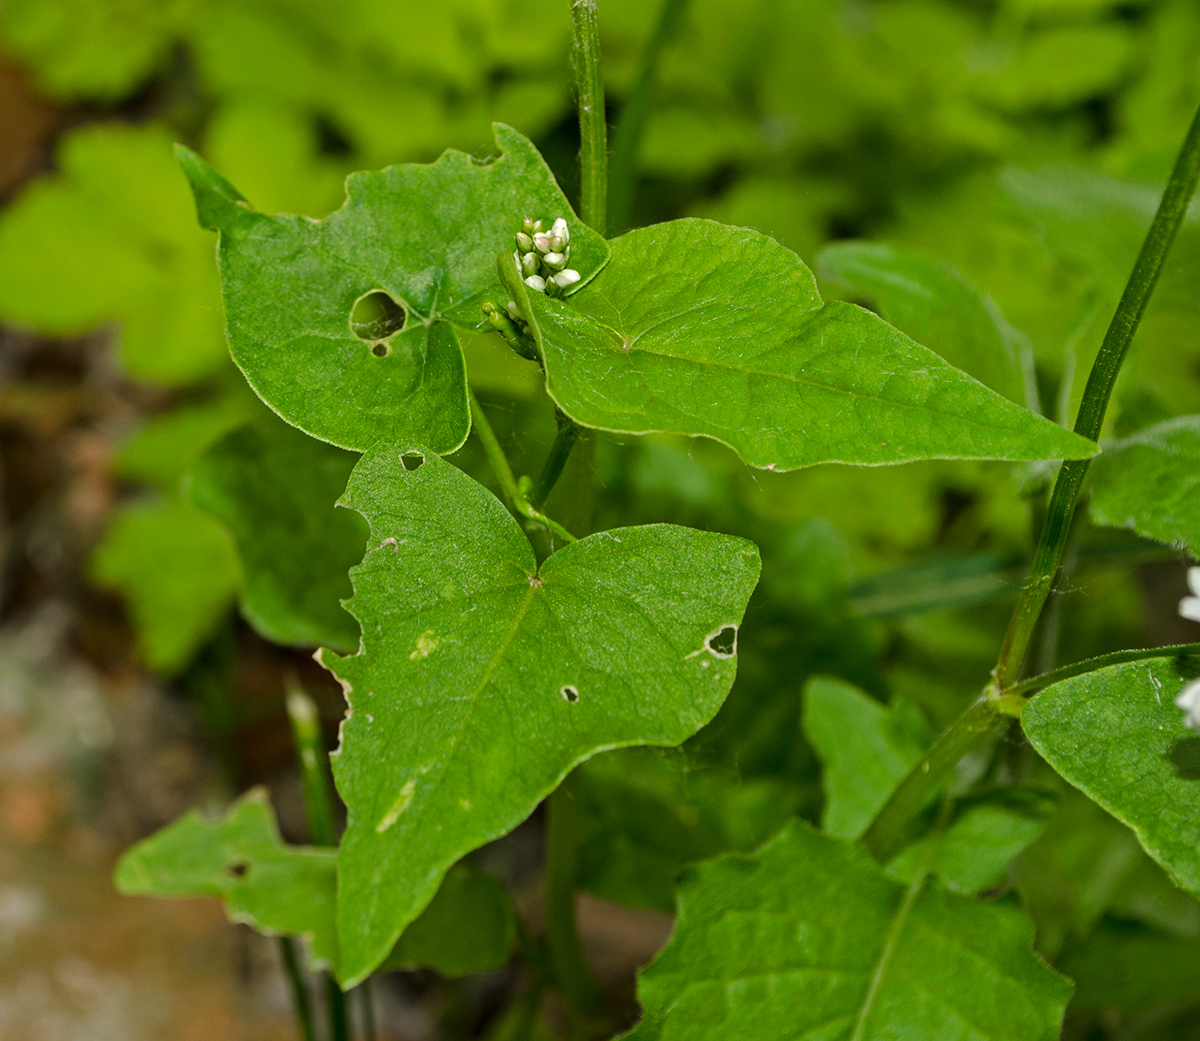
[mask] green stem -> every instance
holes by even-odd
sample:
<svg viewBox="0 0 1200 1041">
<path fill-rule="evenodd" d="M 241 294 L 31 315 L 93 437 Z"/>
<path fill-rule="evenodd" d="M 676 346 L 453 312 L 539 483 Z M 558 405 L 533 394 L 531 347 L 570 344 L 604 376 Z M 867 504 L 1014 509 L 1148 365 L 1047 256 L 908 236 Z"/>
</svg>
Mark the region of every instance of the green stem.
<svg viewBox="0 0 1200 1041">
<path fill-rule="evenodd" d="M 982 697 L 951 725 L 887 800 L 863 838 L 875 858 L 885 863 L 903 845 L 905 828 L 948 773 L 979 742 L 1007 726 L 1012 708 L 1008 692 L 1024 661 L 1036 625 L 1060 567 L 1089 461 L 1064 461 L 1052 493 L 1046 519 L 1030 572 L 1011 621 L 992 681 Z M 1075 426 L 1075 431 L 1092 440 L 1098 440 L 1116 378 L 1200 178 L 1200 110 L 1189 128 L 1158 208 L 1090 374 Z"/>
<path fill-rule="evenodd" d="M 595 1010 L 600 1004 L 599 990 L 582 950 L 576 923 L 575 889 L 578 876 L 583 837 L 581 820 L 567 780 L 550 797 L 547 804 L 546 881 L 547 938 L 550 964 L 556 980 L 577 1010 L 588 1012 Z"/>
<path fill-rule="evenodd" d="M 980 698 L 944 731 L 892 794 L 863 836 L 863 841 L 871 855 L 880 863 L 887 863 L 905 844 L 907 826 L 966 753 L 989 734 L 997 733 L 1009 723 L 1008 718 L 1000 714 L 991 699 Z"/>
<path fill-rule="evenodd" d="M 1200 178 L 1200 110 L 1189 129 L 1154 218 L 1091 371 L 1074 428 L 1077 433 L 1094 441 L 1099 439 L 1110 398 L 1131 341 L 1139 325 Z M 1023 664 L 1035 626 L 1057 575 L 1090 460 L 1064 461 L 1052 493 L 1047 516 L 1027 581 L 1013 616 L 995 672 L 997 687 L 1004 688 L 1014 679 Z"/>
<path fill-rule="evenodd" d="M 607 131 L 596 0 L 571 0 L 574 31 L 573 62 L 575 72 L 581 141 L 581 217 L 583 222 L 602 235 L 607 233 Z"/>
<path fill-rule="evenodd" d="M 1037 691 L 1064 680 L 1110 666 L 1137 661 L 1161 658 L 1179 658 L 1200 655 L 1200 642 L 1144 649 L 1133 649 L 1106 654 L 1065 666 L 1025 680 L 1001 691 L 1003 696 L 1011 698 L 1026 698 Z"/>
<path fill-rule="evenodd" d="M 547 528 L 565 542 L 576 542 L 576 538 L 562 526 L 534 507 L 517 480 L 494 432 L 473 390 L 469 390 L 469 395 L 472 417 L 472 426 L 479 439 L 504 495 L 516 513 Z"/>
<path fill-rule="evenodd" d="M 291 724 L 304 795 L 304 802 L 313 844 L 319 846 L 336 846 L 336 829 L 332 794 L 333 784 L 316 705 L 304 690 L 293 673 L 285 678 L 287 690 L 286 705 Z"/>
<path fill-rule="evenodd" d="M 330 1026 L 330 1041 L 349 1041 L 349 1023 L 345 998 L 345 994 L 332 973 L 325 973 L 327 1004 Z"/>
<path fill-rule="evenodd" d="M 280 936 L 279 943 L 281 957 L 292 998 L 295 1017 L 301 1041 L 316 1041 L 311 1003 L 304 974 L 302 970 L 295 940 L 287 936 Z"/>
<path fill-rule="evenodd" d="M 645 46 L 635 84 L 626 101 L 614 130 L 612 152 L 609 169 L 608 204 L 608 224 L 615 234 L 623 231 L 630 223 L 638 158 L 653 95 L 658 62 L 665 47 L 679 27 L 689 0 L 663 0 L 657 22 Z"/>
<path fill-rule="evenodd" d="M 544 467 L 529 495 L 530 504 L 535 507 L 539 507 L 546 501 L 559 479 L 580 433 L 578 426 L 556 406 L 555 415 L 557 428 L 556 437 Z"/>
<path fill-rule="evenodd" d="M 367 977 L 353 992 L 359 996 L 361 1036 L 363 1041 L 377 1041 L 377 1032 L 375 1019 L 373 998 L 371 990 L 371 978 Z"/>
</svg>

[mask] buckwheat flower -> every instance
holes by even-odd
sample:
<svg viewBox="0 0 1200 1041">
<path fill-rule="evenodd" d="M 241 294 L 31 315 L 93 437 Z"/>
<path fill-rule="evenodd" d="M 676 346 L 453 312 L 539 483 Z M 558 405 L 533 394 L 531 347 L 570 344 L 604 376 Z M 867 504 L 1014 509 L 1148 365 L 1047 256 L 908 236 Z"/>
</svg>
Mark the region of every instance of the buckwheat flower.
<svg viewBox="0 0 1200 1041">
<path fill-rule="evenodd" d="M 540 263 L 537 254 L 531 251 L 524 254 L 520 259 L 520 265 L 525 276 L 537 275 L 539 273 Z"/>
<path fill-rule="evenodd" d="M 524 232 L 518 232 L 515 236 L 515 241 L 519 252 L 523 254 L 531 251 L 534 246 L 532 237 Z"/>
<path fill-rule="evenodd" d="M 1200 623 L 1200 567 L 1191 567 L 1188 572 L 1188 582 L 1192 595 L 1186 597 L 1180 602 L 1179 612 L 1183 618 Z"/>
<path fill-rule="evenodd" d="M 509 316 L 514 322 L 523 322 L 524 320 L 519 308 L 515 301 L 509 299 L 506 309 Z"/>
<path fill-rule="evenodd" d="M 1200 679 L 1192 681 L 1175 699 L 1174 704 L 1184 711 L 1184 725 L 1191 729 L 1200 732 Z"/>
<path fill-rule="evenodd" d="M 566 255 L 560 252 L 552 252 L 545 255 L 542 259 L 547 266 L 554 269 L 559 270 L 565 267 L 567 260 Z"/>
<path fill-rule="evenodd" d="M 528 235 L 541 231 L 542 227 L 542 222 L 527 216 L 523 219 L 522 228 L 523 232 Z"/>
<path fill-rule="evenodd" d="M 552 252 L 552 248 L 550 244 L 550 236 L 543 232 L 539 232 L 533 236 L 534 245 L 537 250 L 543 254 Z"/>
<path fill-rule="evenodd" d="M 573 284 L 579 281 L 581 277 L 578 271 L 569 268 L 561 271 L 551 277 L 551 281 L 561 289 L 564 289 Z"/>
<path fill-rule="evenodd" d="M 529 287 L 539 292 L 546 292 L 546 281 L 540 276 L 536 275 L 532 275 L 524 279 L 524 283 Z"/>
<path fill-rule="evenodd" d="M 570 237 L 569 229 L 566 220 L 560 217 L 554 221 L 551 230 L 551 235 L 558 238 L 564 247 L 569 243 Z"/>
</svg>

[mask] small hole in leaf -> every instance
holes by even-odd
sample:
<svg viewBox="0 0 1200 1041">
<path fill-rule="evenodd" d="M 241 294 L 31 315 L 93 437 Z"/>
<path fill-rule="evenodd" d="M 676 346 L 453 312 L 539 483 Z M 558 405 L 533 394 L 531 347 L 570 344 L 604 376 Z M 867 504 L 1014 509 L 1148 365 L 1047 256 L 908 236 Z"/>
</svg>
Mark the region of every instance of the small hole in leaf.
<svg viewBox="0 0 1200 1041">
<path fill-rule="evenodd" d="M 406 470 L 410 472 L 414 471 L 424 464 L 425 460 L 424 455 L 418 452 L 407 452 L 401 456 L 401 460 Z"/>
<path fill-rule="evenodd" d="M 388 345 L 385 343 L 379 342 L 381 343 L 375 343 L 372 348 L 372 354 L 376 357 L 385 357 L 390 353 Z"/>
<path fill-rule="evenodd" d="M 713 656 L 720 658 L 730 658 L 736 653 L 738 631 L 736 626 L 728 625 L 706 638 L 706 647 Z"/>
<path fill-rule="evenodd" d="M 350 317 L 351 328 L 355 335 L 361 339 L 371 342 L 383 340 L 404 328 L 407 314 L 404 308 L 383 291 L 377 290 L 363 295 L 355 304 Z M 376 343 L 373 352 L 378 356 L 386 356 L 387 350 L 381 355 L 377 348 L 381 345 Z"/>
<path fill-rule="evenodd" d="M 245 877 L 249 871 L 249 865 L 245 862 L 236 862 L 228 866 L 228 871 L 231 876 L 240 879 Z"/>
<path fill-rule="evenodd" d="M 576 703 L 579 699 L 579 693 L 577 688 L 572 685 L 565 685 L 560 689 L 560 693 L 565 700 L 571 703 Z"/>
</svg>

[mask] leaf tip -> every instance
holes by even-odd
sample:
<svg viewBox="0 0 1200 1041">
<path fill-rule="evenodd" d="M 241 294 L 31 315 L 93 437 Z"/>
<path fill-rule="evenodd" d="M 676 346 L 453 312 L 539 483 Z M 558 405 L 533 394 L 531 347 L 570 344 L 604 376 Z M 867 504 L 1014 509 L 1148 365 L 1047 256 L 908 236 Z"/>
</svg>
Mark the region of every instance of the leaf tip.
<svg viewBox="0 0 1200 1041">
<path fill-rule="evenodd" d="M 196 152 L 182 144 L 176 143 L 174 147 L 176 158 L 190 184 L 195 201 L 199 223 L 203 228 L 219 231 L 228 230 L 250 211 L 249 204 L 237 189 Z"/>
</svg>

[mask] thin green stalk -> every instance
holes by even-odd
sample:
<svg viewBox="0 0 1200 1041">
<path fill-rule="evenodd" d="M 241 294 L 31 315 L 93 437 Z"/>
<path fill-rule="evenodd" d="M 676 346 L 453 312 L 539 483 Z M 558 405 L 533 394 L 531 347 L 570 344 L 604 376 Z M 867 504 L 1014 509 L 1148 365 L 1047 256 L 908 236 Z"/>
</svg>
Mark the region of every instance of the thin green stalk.
<svg viewBox="0 0 1200 1041">
<path fill-rule="evenodd" d="M 331 973 L 325 973 L 327 1009 L 330 1025 L 330 1041 L 349 1041 L 349 1023 L 344 992 L 335 978 Z"/>
<path fill-rule="evenodd" d="M 1184 657 L 1200 655 L 1200 642 L 1144 649 L 1133 649 L 1106 654 L 1062 667 L 1022 681 L 1002 691 L 1004 697 L 1025 699 L 1039 690 L 1067 679 L 1118 664 L 1161 658 Z"/>
<path fill-rule="evenodd" d="M 301 965 L 295 940 L 291 937 L 281 936 L 278 941 L 281 957 L 292 998 L 294 1012 L 301 1041 L 316 1041 L 316 1037 L 311 1004 L 306 981 Z"/>
<path fill-rule="evenodd" d="M 906 777 L 878 813 L 863 839 L 875 858 L 885 863 L 901 846 L 906 827 L 939 784 L 963 756 L 987 736 L 998 732 L 1009 723 L 1009 690 L 1024 661 L 1035 628 L 1062 561 L 1089 461 L 1065 461 L 1058 475 L 1030 573 L 1010 624 L 992 682 L 983 696 L 944 732 L 927 754 Z M 1200 178 L 1200 110 L 1189 128 L 1158 208 L 1090 374 L 1075 426 L 1076 432 L 1094 441 L 1099 438 L 1110 397 L 1129 345 L 1141 319 Z"/>
<path fill-rule="evenodd" d="M 575 893 L 583 838 L 581 823 L 569 782 L 565 781 L 550 797 L 547 804 L 546 860 L 546 895 L 547 939 L 551 969 L 558 984 L 577 1010 L 587 1013 L 596 1009 L 600 1002 L 599 990 L 583 952 L 576 925 Z"/>
<path fill-rule="evenodd" d="M 1074 428 L 1077 433 L 1094 441 L 1099 439 L 1110 398 L 1128 348 L 1139 325 L 1200 178 L 1200 110 L 1189 129 L 1154 218 L 1091 371 Z M 1021 669 L 1035 627 L 1058 572 L 1083 482 L 1089 467 L 1089 460 L 1064 461 L 1055 485 L 1030 574 L 1010 624 L 995 673 L 997 688 L 1007 687 Z"/>
<path fill-rule="evenodd" d="M 999 713 L 990 699 L 981 698 L 963 713 L 936 741 L 896 789 L 863 836 L 863 841 L 871 855 L 880 863 L 886 863 L 904 847 L 908 824 L 920 812 L 934 792 L 967 753 L 988 735 L 997 734 L 1009 723 L 1009 719 Z"/>
<path fill-rule="evenodd" d="M 533 506 L 514 474 L 496 435 L 473 390 L 469 394 L 472 417 L 472 427 L 481 442 L 490 465 L 508 502 L 516 513 L 547 528 L 565 542 L 576 542 L 576 538 L 562 526 Z"/>
<path fill-rule="evenodd" d="M 678 29 L 689 0 L 663 0 L 656 25 L 646 43 L 637 77 L 614 129 L 612 154 L 610 158 L 608 193 L 608 225 L 615 234 L 625 230 L 630 223 L 638 158 L 653 96 L 657 69 L 663 50 Z"/>
<path fill-rule="evenodd" d="M 304 801 L 312 843 L 319 846 L 336 846 L 336 831 L 332 792 L 333 783 L 316 705 L 302 687 L 295 675 L 289 674 L 285 680 L 287 690 L 286 705 L 291 724 L 304 795 Z"/>
<path fill-rule="evenodd" d="M 354 991 L 359 997 L 361 1036 L 362 1041 L 376 1041 L 377 1037 L 373 998 L 371 990 L 371 978 L 367 977 Z"/>
<path fill-rule="evenodd" d="M 575 73 L 581 141 L 581 174 L 580 215 L 584 223 L 602 235 L 607 232 L 607 131 L 596 0 L 572 0 L 572 14 L 574 30 L 573 61 Z"/>
<path fill-rule="evenodd" d="M 556 406 L 555 415 L 557 428 L 556 437 L 542 472 L 534 484 L 528 497 L 531 505 L 537 508 L 544 503 L 557 483 L 579 437 L 579 427 Z"/>
</svg>

